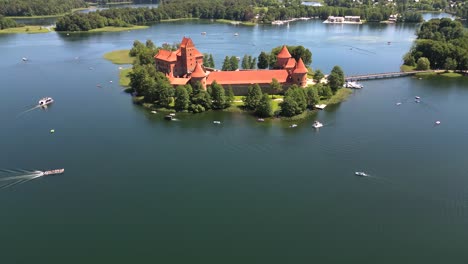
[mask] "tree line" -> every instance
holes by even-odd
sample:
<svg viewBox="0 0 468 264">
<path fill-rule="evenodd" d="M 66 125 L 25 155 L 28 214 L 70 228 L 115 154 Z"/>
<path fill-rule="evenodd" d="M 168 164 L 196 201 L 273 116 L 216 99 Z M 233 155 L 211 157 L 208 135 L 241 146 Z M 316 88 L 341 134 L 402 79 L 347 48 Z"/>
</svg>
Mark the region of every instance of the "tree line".
<svg viewBox="0 0 468 264">
<path fill-rule="evenodd" d="M 419 70 L 432 69 L 440 69 L 464 71 L 468 70 L 468 33 L 459 21 L 453 21 L 447 17 L 440 19 L 433 19 L 422 24 L 418 32 L 416 42 L 408 53 L 403 58 L 405 65 L 414 66 Z"/>
<path fill-rule="evenodd" d="M 17 27 L 19 26 L 16 21 L 10 18 L 4 17 L 0 15 L 0 30 L 10 28 Z"/>
<path fill-rule="evenodd" d="M 0 0 L 0 15 L 7 16 L 33 16 L 54 15 L 61 14 L 69 12 L 73 9 L 86 7 L 87 5 L 84 0 Z"/>
</svg>

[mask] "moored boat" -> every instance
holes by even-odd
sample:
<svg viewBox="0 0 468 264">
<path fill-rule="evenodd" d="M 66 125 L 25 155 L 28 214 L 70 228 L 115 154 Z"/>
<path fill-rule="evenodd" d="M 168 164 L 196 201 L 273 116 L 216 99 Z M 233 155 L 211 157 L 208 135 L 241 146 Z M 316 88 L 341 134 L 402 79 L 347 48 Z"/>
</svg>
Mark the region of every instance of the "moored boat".
<svg viewBox="0 0 468 264">
<path fill-rule="evenodd" d="M 355 175 L 358 176 L 365 177 L 370 176 L 364 172 L 355 172 Z"/>
<path fill-rule="evenodd" d="M 171 115 L 166 115 L 164 118 L 164 119 L 169 121 L 173 120 L 173 116 Z"/>
</svg>

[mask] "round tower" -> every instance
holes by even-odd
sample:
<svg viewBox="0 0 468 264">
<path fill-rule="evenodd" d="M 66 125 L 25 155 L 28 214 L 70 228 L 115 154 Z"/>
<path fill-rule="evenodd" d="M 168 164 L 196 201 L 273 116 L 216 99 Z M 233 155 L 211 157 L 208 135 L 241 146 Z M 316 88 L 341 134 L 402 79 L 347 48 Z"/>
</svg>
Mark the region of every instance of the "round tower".
<svg viewBox="0 0 468 264">
<path fill-rule="evenodd" d="M 198 82 L 200 82 L 205 90 L 206 90 L 206 74 L 201 65 L 197 62 L 196 63 L 195 68 L 193 72 L 191 73 L 190 78 L 190 82 L 193 86 L 194 85 Z"/>
<path fill-rule="evenodd" d="M 278 68 L 284 68 L 285 66 L 288 62 L 288 60 L 292 57 L 287 48 L 285 44 L 277 56 L 277 59 L 275 67 Z"/>
<path fill-rule="evenodd" d="M 305 87 L 307 83 L 307 75 L 308 71 L 301 58 L 298 59 L 296 66 L 293 71 L 291 75 L 292 81 L 293 83 L 299 85 L 297 86 Z"/>
</svg>

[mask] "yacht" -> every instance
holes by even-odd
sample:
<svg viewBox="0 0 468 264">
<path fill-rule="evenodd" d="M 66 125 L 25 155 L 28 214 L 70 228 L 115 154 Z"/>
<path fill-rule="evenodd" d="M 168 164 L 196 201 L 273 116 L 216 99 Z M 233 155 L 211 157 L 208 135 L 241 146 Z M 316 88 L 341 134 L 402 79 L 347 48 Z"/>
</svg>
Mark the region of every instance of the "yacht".
<svg viewBox="0 0 468 264">
<path fill-rule="evenodd" d="M 323 124 L 318 121 L 314 121 L 313 126 L 314 128 L 318 128 L 323 127 Z"/>
<path fill-rule="evenodd" d="M 45 106 L 54 102 L 54 100 L 50 97 L 46 97 L 44 98 L 43 98 L 38 101 L 38 105 L 41 106 Z"/>
<path fill-rule="evenodd" d="M 60 174 L 64 173 L 64 168 L 60 169 L 59 169 L 44 171 L 43 173 L 44 177 L 46 175 L 51 175 Z"/>
<path fill-rule="evenodd" d="M 355 172 L 355 175 L 358 176 L 365 177 L 370 176 L 364 172 Z"/>
<path fill-rule="evenodd" d="M 364 88 L 363 87 L 363 85 L 357 82 L 348 81 L 345 83 L 345 87 L 349 88 L 358 89 Z"/>
</svg>

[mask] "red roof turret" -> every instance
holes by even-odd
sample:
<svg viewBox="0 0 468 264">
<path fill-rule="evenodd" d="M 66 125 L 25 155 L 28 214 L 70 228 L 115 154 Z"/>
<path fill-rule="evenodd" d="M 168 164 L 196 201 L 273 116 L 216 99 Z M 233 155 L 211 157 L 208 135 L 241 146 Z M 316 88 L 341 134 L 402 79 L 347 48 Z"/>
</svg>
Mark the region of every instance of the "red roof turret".
<svg viewBox="0 0 468 264">
<path fill-rule="evenodd" d="M 282 48 L 282 50 L 280 52 L 277 56 L 277 58 L 284 59 L 291 58 L 291 55 L 288 50 L 285 44 Z"/>
<path fill-rule="evenodd" d="M 297 61 L 296 67 L 293 72 L 294 73 L 307 73 L 308 71 L 301 58 L 299 58 L 298 63 Z"/>
<path fill-rule="evenodd" d="M 197 62 L 194 70 L 191 75 L 191 77 L 200 78 L 202 78 L 206 76 L 205 72 L 202 68 L 200 64 Z"/>
</svg>

